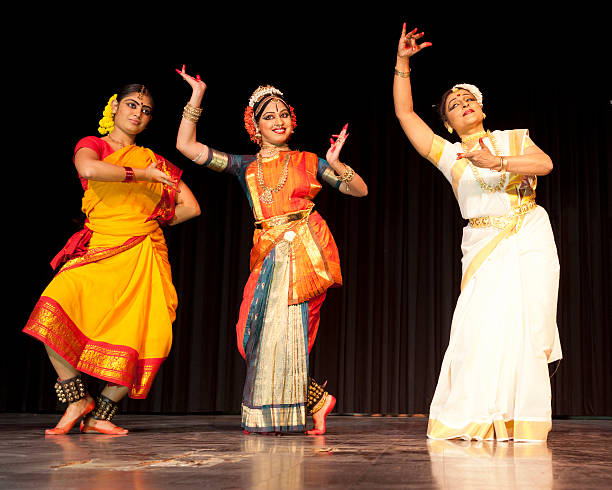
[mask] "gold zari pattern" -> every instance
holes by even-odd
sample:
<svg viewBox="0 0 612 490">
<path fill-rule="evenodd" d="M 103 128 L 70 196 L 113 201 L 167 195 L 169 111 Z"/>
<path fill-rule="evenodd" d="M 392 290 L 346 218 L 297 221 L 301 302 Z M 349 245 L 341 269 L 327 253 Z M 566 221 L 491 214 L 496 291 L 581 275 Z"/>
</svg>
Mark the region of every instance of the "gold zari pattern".
<svg viewBox="0 0 612 490">
<path fill-rule="evenodd" d="M 469 226 L 475 228 L 484 228 L 492 226 L 500 229 L 504 229 L 511 222 L 518 217 L 524 216 L 536 207 L 537 207 L 535 200 L 530 200 L 510 210 L 506 215 L 498 216 L 488 216 L 473 218 L 469 219 Z"/>
<path fill-rule="evenodd" d="M 273 227 L 284 225 L 293 221 L 299 220 L 308 216 L 312 210 L 312 206 L 311 208 L 305 210 L 301 210 L 296 212 L 288 213 L 284 215 L 276 216 L 261 220 L 255 222 L 255 227 L 263 229 L 269 229 Z"/>
</svg>

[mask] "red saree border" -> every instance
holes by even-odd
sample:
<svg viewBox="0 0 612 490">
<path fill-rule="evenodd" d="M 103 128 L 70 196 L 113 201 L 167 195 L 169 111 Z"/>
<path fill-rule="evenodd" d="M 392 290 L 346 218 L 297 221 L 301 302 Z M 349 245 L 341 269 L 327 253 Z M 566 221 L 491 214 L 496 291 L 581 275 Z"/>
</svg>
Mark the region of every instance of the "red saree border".
<svg viewBox="0 0 612 490">
<path fill-rule="evenodd" d="M 108 258 L 121 253 L 141 243 L 149 235 L 143 235 L 141 236 L 131 237 L 121 245 L 115 247 L 105 248 L 91 248 L 83 255 L 67 261 L 63 267 L 58 272 L 58 274 L 68 270 L 101 260 Z"/>
<path fill-rule="evenodd" d="M 163 191 L 159 202 L 153 212 L 145 221 L 147 222 L 156 219 L 162 225 L 166 225 L 171 221 L 175 214 L 175 208 L 176 190 L 169 186 L 163 184 Z M 172 178 L 179 181 L 183 171 L 164 158 L 156 154 L 158 164 L 161 164 L 161 170 Z"/>
<path fill-rule="evenodd" d="M 111 344 L 90 339 L 82 333 L 66 313 L 58 302 L 49 297 L 42 296 L 37 303 L 23 331 L 47 345 L 78 370 L 97 378 L 128 387 L 130 398 L 140 399 L 146 398 L 158 371 L 165 358 L 139 359 L 137 351 L 131 347 Z"/>
</svg>

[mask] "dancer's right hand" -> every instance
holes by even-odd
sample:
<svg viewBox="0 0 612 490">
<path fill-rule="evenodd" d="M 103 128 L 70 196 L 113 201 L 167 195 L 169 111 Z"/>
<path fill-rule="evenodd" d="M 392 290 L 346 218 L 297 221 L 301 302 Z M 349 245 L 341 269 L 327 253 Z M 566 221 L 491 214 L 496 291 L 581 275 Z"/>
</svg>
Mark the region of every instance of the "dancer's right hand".
<svg viewBox="0 0 612 490">
<path fill-rule="evenodd" d="M 144 169 L 145 173 L 145 177 L 146 181 L 156 183 L 161 183 L 167 185 L 179 193 L 180 191 L 178 188 L 178 181 L 173 179 L 168 175 L 160 169 L 158 167 L 158 163 L 156 160 Z"/>
<path fill-rule="evenodd" d="M 432 45 L 430 42 L 426 42 L 419 45 L 416 41 L 424 36 L 424 32 L 418 33 L 416 28 L 407 33 L 406 30 L 406 23 L 403 24 L 402 34 L 399 41 L 397 56 L 403 58 L 410 57 L 417 53 L 423 49 Z"/>
<path fill-rule="evenodd" d="M 193 91 L 193 95 L 201 98 L 204 94 L 207 87 L 205 83 L 201 79 L 199 74 L 194 77 L 188 75 L 185 71 L 185 65 L 182 65 L 182 70 L 176 69 L 176 71 L 191 87 Z"/>
</svg>

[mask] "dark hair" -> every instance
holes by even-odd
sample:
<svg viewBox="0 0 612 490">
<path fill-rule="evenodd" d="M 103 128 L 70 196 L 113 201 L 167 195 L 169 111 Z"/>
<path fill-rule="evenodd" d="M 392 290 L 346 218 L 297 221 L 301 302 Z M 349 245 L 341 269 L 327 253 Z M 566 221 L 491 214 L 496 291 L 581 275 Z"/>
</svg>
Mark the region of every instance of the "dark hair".
<svg viewBox="0 0 612 490">
<path fill-rule="evenodd" d="M 445 110 L 446 101 L 449 95 L 453 92 L 453 88 L 450 88 L 443 94 L 437 106 L 435 106 L 437 112 L 442 122 L 442 123 L 446 123 L 448 120 Z"/>
<path fill-rule="evenodd" d="M 285 106 L 290 111 L 290 106 L 281 96 L 272 94 L 272 96 L 265 97 L 255 104 L 253 108 L 254 120 L 258 123 L 264 111 L 268 104 L 274 100 L 280 100 Z"/>
<path fill-rule="evenodd" d="M 145 85 L 141 84 L 129 84 L 122 87 L 117 93 L 117 102 L 119 102 L 129 95 L 135 92 L 140 93 L 143 95 L 148 96 L 151 102 L 151 105 L 153 108 L 154 104 L 153 98 L 150 91 Z"/>
</svg>

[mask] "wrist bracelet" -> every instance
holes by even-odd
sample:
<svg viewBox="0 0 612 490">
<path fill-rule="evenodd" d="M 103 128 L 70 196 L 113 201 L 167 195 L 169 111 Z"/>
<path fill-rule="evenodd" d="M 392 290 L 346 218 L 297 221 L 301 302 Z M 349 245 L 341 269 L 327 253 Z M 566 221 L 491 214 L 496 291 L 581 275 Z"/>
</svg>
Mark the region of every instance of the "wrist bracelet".
<svg viewBox="0 0 612 490">
<path fill-rule="evenodd" d="M 183 114 L 183 118 L 195 123 L 198 121 L 200 116 L 201 116 L 203 109 L 199 107 L 192 106 L 192 105 L 188 103 L 184 108 Z"/>
<path fill-rule="evenodd" d="M 134 172 L 132 168 L 130 167 L 124 167 L 125 173 L 125 177 L 123 181 L 125 183 L 129 183 L 134 181 Z"/>
<path fill-rule="evenodd" d="M 411 69 L 409 67 L 407 72 L 403 72 L 396 69 L 394 69 L 394 71 L 395 75 L 400 77 L 401 78 L 409 78 L 410 76 Z"/>
</svg>

